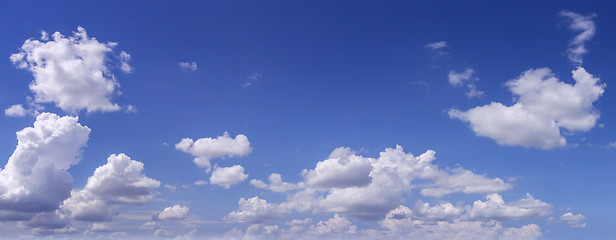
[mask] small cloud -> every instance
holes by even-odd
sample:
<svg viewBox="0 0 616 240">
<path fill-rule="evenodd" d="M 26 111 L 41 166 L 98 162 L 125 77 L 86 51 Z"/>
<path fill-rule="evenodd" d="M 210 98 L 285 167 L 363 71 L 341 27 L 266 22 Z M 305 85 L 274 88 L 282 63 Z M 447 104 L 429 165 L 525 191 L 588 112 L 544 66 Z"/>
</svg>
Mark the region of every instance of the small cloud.
<svg viewBox="0 0 616 240">
<path fill-rule="evenodd" d="M 195 71 L 197 70 L 197 63 L 195 62 L 179 62 L 178 64 L 182 70 L 186 70 Z"/>
<path fill-rule="evenodd" d="M 27 112 L 23 107 L 21 104 L 15 104 L 4 110 L 5 114 L 5 116 L 12 117 L 22 117 L 26 115 L 27 113 Z"/>
<path fill-rule="evenodd" d="M 208 182 L 204 180 L 197 180 L 199 181 L 195 181 L 194 184 L 198 186 L 204 185 L 208 184 Z"/>
<path fill-rule="evenodd" d="M 175 192 L 177 188 L 176 187 L 175 185 L 167 184 L 163 186 L 165 187 L 164 188 L 168 189 L 173 192 Z"/>
<path fill-rule="evenodd" d="M 446 41 L 441 41 L 437 42 L 431 42 L 425 45 L 426 48 L 429 48 L 433 50 L 436 50 L 447 47 L 448 46 Z"/>
<path fill-rule="evenodd" d="M 574 215 L 570 212 L 568 212 L 560 216 L 560 220 L 565 222 L 566 223 L 571 227 L 578 228 L 582 228 L 586 227 L 586 223 L 583 221 L 587 218 L 581 214 Z"/>
<path fill-rule="evenodd" d="M 244 89 L 245 88 L 251 86 L 255 83 L 259 82 L 259 79 L 263 77 L 263 75 L 259 73 L 254 73 L 250 75 L 247 78 L 248 81 L 243 84 Z"/>
<path fill-rule="evenodd" d="M 126 53 L 125 51 L 121 51 L 119 57 L 121 61 L 121 70 L 125 73 L 127 74 L 132 72 L 133 68 L 127 63 L 131 60 L 131 58 L 130 54 Z"/>
<path fill-rule="evenodd" d="M 126 107 L 126 113 L 136 113 L 138 112 L 137 108 L 133 105 L 129 105 L 127 106 Z"/>
<path fill-rule="evenodd" d="M 564 10 L 560 12 L 561 17 L 565 18 L 569 25 L 568 28 L 575 32 L 580 32 L 575 37 L 570 43 L 570 47 L 567 51 L 569 60 L 574 64 L 581 65 L 583 61 L 582 56 L 589 51 L 585 48 L 585 43 L 591 39 L 594 35 L 596 31 L 595 23 L 592 19 L 597 16 L 596 14 L 592 14 L 585 16 L 578 14 L 574 12 Z"/>
</svg>

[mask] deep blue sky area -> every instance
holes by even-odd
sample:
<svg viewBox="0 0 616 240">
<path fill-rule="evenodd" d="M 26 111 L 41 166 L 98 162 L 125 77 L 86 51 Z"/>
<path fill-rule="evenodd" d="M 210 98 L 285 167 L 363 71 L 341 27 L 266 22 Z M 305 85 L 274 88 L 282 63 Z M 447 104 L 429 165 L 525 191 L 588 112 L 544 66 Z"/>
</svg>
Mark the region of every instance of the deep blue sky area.
<svg viewBox="0 0 616 240">
<path fill-rule="evenodd" d="M 34 104 L 57 116 L 78 116 L 78 123 L 91 129 L 87 142 L 80 147 L 79 162 L 66 170 L 72 177 L 73 195 L 79 190 L 97 192 L 87 187 L 88 178 L 114 154 L 123 153 L 145 165 L 142 174 L 161 183 L 146 191 L 151 199 L 137 204 L 112 201 L 110 196 L 96 195 L 119 214 L 103 221 L 84 220 L 68 210 L 68 201 L 57 203 L 56 213 L 70 233 L 30 224 L 32 218 L 13 220 L 3 218 L 16 203 L 8 194 L 15 186 L 9 179 L 7 164 L 22 143 L 17 141 L 15 133 L 34 124 L 37 113 L 27 112 L 17 117 L 5 112 L 0 118 L 0 171 L 0 221 L 0 236 L 139 238 L 209 237 L 250 238 L 249 229 L 277 226 L 273 233 L 260 232 L 256 239 L 286 239 L 291 220 L 311 218 L 311 223 L 298 236 L 309 238 L 371 239 L 385 228 L 386 213 L 400 205 L 413 209 L 413 218 L 426 224 L 437 222 L 482 222 L 482 226 L 503 224 L 501 230 L 487 229 L 486 239 L 506 239 L 507 228 L 538 227 L 538 235 L 513 235 L 513 239 L 610 239 L 614 236 L 616 147 L 615 85 L 616 34 L 614 30 L 616 3 L 611 1 L 169 1 L 17 1 L 0 1 L 0 86 L 0 108 L 7 109 L 19 103 L 28 112 Z M 41 31 L 72 37 L 79 26 L 85 29 L 89 37 L 103 44 L 115 42 L 102 62 L 118 85 L 105 98 L 122 108 L 114 111 L 68 111 L 53 101 L 36 101 L 32 86 L 45 76 L 21 68 L 8 57 L 24 51 L 26 39 L 41 41 Z M 439 185 L 442 178 L 419 179 L 392 195 L 376 218 L 358 217 L 357 206 L 328 205 L 336 192 L 373 185 L 331 186 L 356 180 L 342 168 L 329 178 L 327 187 L 307 173 L 327 161 L 335 148 L 348 147 L 358 156 L 375 159 L 362 161 L 374 172 L 363 177 L 375 184 L 378 179 L 375 162 L 384 150 L 399 145 L 416 157 L 430 149 L 436 151 L 434 166 L 455 176 L 454 169 L 462 168 L 482 179 L 496 179 L 511 184 L 507 189 L 474 191 L 459 190 L 440 196 L 425 195 L 422 189 L 467 184 L 463 178 Z M 511 133 L 525 134 L 526 139 L 540 139 L 539 130 L 527 130 L 524 126 L 539 126 L 541 120 L 555 125 L 556 134 L 567 142 L 558 146 L 533 145 L 528 141 L 504 143 L 509 137 L 480 131 L 479 123 L 452 116 L 452 108 L 470 115 L 471 109 L 497 102 L 507 107 L 523 101 L 521 95 L 513 95 L 507 82 L 520 78 L 525 71 L 548 67 L 561 84 L 573 85 L 572 71 L 581 67 L 600 80 L 594 85 L 604 91 L 582 107 L 563 111 L 565 115 L 600 116 L 585 129 L 571 130 L 561 124 L 567 120 L 543 116 L 549 111 L 561 111 L 558 107 L 547 107 L 519 125 Z M 242 135 L 248 138 L 251 151 L 234 154 L 213 146 L 200 153 L 190 153 L 175 146 L 183 139 L 217 138 L 227 132 L 231 138 Z M 472 240 L 472 236 L 441 229 L 425 235 L 418 224 L 394 235 L 380 232 L 379 238 L 402 238 L 435 239 L 455 236 Z M 592 22 L 592 34 L 581 45 L 587 50 L 581 63 L 570 61 L 574 38 L 584 30 L 571 29 L 576 20 Z M 497 192 L 508 205 L 484 211 L 485 216 L 472 215 L 473 203 Z M 430 217 L 419 212 L 417 201 L 435 206 L 450 203 L 461 212 L 445 217 Z M 247 176 L 226 187 L 214 181 L 212 175 L 239 164 Z M 280 173 L 283 181 L 301 187 L 277 192 L 258 187 L 251 180 L 267 181 L 271 173 Z M 237 203 L 256 196 L 274 206 L 252 215 Z M 513 129 L 499 129 L 501 116 L 505 123 L 514 117 L 498 114 L 479 116 L 477 121 L 488 121 L 484 128 L 503 133 Z M 315 202 L 309 210 L 283 209 L 284 204 L 303 192 L 313 194 L 301 202 Z M 174 205 L 188 207 L 191 214 L 164 221 L 163 209 Z M 324 223 L 336 214 L 357 227 L 343 230 Z M 451 84 L 452 76 L 470 69 L 473 73 L 459 85 Z M 211 156 L 211 170 L 193 163 L 195 157 Z M 545 205 L 536 207 L 519 202 L 528 193 Z M 571 99 L 567 93 L 548 86 L 552 99 Z M 122 71 L 121 51 L 130 54 L 131 71 Z M 366 206 L 386 193 L 367 194 Z M 542 101 L 522 103 L 525 107 L 544 106 Z M 471 86 L 483 93 L 468 98 Z M 233 211 L 252 216 L 234 219 Z M 333 228 L 325 235 L 317 230 L 324 226 Z M 576 221 L 567 220 L 566 213 L 579 217 Z M 563 11 L 580 16 L 568 18 Z M 358 192 L 349 199 L 365 197 Z M 195 70 L 179 65 L 194 64 Z M 519 217 L 506 215 L 519 210 Z M 438 235 L 441 230 L 455 235 Z M 442 41 L 444 46 L 428 47 Z M 584 98 L 584 91 L 573 97 Z"/>
</svg>

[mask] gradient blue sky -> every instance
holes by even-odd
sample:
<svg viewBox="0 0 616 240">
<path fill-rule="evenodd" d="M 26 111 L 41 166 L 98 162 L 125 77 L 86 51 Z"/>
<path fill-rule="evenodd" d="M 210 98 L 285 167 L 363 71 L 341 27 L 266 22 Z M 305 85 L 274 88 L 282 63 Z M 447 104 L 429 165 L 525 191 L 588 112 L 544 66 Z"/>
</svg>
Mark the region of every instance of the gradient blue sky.
<svg viewBox="0 0 616 240">
<path fill-rule="evenodd" d="M 257 197 L 275 205 L 288 201 L 299 191 L 318 191 L 310 200 L 323 198 L 337 189 L 314 185 L 301 170 L 312 170 L 338 147 L 350 147 L 358 157 L 379 158 L 379 153 L 399 145 L 416 157 L 431 149 L 437 153 L 433 163 L 446 172 L 461 167 L 485 179 L 500 179 L 512 187 L 495 191 L 508 203 L 525 198 L 528 193 L 550 207 L 517 218 L 498 214 L 476 219 L 469 215 L 474 201 L 485 201 L 489 191 L 470 193 L 457 192 L 438 197 L 421 195 L 420 191 L 434 183 L 429 180 L 419 180 L 392 200 L 413 210 L 418 200 L 434 205 L 450 203 L 464 211 L 437 221 L 453 223 L 461 221 L 501 224 L 505 228 L 538 227 L 539 234 L 529 235 L 531 239 L 609 239 L 614 237 L 616 145 L 616 120 L 612 80 L 616 75 L 616 34 L 612 31 L 616 4 L 608 1 L 479 1 L 472 3 L 457 1 L 52 1 L 11 1 L 0 2 L 0 55 L 6 60 L 0 66 L 0 109 L 20 104 L 27 110 L 30 103 L 45 107 L 38 111 L 78 117 L 78 123 L 92 129 L 79 161 L 68 169 L 75 191 L 83 189 L 97 167 L 106 164 L 109 155 L 122 153 L 144 164 L 143 174 L 161 183 L 148 191 L 152 199 L 139 204 L 108 203 L 119 208 L 119 214 L 105 221 L 83 221 L 59 212 L 65 224 L 56 228 L 70 230 L 68 234 L 42 230 L 22 219 L 0 221 L 0 239 L 21 236 L 69 238 L 103 237 L 112 238 L 191 237 L 250 238 L 247 228 L 260 229 L 257 238 L 285 238 L 290 220 L 311 218 L 311 225 L 297 236 L 320 238 L 403 237 L 407 235 L 387 235 L 381 223 L 389 210 L 378 217 L 366 218 L 324 204 L 302 211 L 264 213 L 267 221 L 234 219 L 228 214 L 241 211 L 237 201 Z M 601 116 L 583 131 L 557 128 L 568 143 L 553 147 L 499 144 L 498 137 L 478 136 L 471 123 L 451 116 L 451 108 L 463 111 L 497 102 L 509 107 L 519 101 L 506 84 L 530 69 L 548 68 L 563 83 L 574 85 L 571 72 L 580 66 L 599 80 L 604 92 L 581 113 Z M 37 77 L 8 58 L 19 52 L 27 39 L 39 39 L 42 31 L 72 36 L 79 26 L 100 43 L 118 43 L 103 61 L 119 85 L 107 99 L 123 108 L 116 111 L 66 111 L 53 102 L 37 102 L 26 98 L 36 96 L 28 87 Z M 248 177 L 228 188 L 210 182 L 212 173 L 194 163 L 193 156 L 175 147 L 183 139 L 216 138 L 226 132 L 232 137 L 242 134 L 250 141 L 251 153 L 211 158 L 214 170 L 241 164 Z M 22 117 L 0 116 L 0 170 L 4 167 L 18 145 L 15 133 L 33 125 L 37 116 L 27 113 Z M 569 59 L 573 40 L 581 31 L 570 28 L 574 19 L 563 15 L 563 10 L 589 20 L 597 26 L 592 37 L 582 43 L 586 50 L 581 64 Z M 271 173 L 280 173 L 285 182 L 306 186 L 280 193 L 256 187 L 250 179 L 266 181 Z M 357 227 L 356 231 L 317 233 L 335 214 Z M 173 221 L 150 219 L 165 208 L 177 205 L 188 207 L 190 214 Z M 585 227 L 574 227 L 561 217 L 567 213 L 584 215 Z M 470 68 L 474 73 L 459 86 L 450 84 L 452 74 L 461 73 Z M 121 70 L 120 52 L 130 53 L 130 74 Z M 484 94 L 467 98 L 469 84 Z M 409 236 L 430 239 L 439 235 L 421 235 L 418 229 Z M 529 132 L 528 138 L 540 138 L 527 129 L 506 129 L 515 132 Z M 275 233 L 264 233 L 264 226 L 277 226 Z M 443 41 L 446 46 L 435 49 L 427 45 Z M 417 216 L 418 221 L 436 222 L 428 216 Z M 502 238 L 505 230 L 495 231 L 494 239 Z M 7 194 L 0 183 L 0 200 Z M 196 69 L 179 65 L 195 63 Z M 528 121 L 519 127 L 530 126 L 537 123 Z M 199 180 L 209 181 L 204 185 L 193 184 Z M 159 225 L 146 229 L 145 222 Z M 129 104 L 138 110 L 127 113 Z M 96 232 L 94 225 L 106 227 Z"/>
</svg>

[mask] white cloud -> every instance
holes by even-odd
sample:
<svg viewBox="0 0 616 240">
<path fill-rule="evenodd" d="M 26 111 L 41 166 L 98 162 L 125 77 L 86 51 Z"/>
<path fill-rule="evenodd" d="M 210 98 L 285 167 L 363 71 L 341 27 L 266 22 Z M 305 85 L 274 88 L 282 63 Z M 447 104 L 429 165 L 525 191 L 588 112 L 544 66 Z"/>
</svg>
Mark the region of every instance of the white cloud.
<svg viewBox="0 0 616 240">
<path fill-rule="evenodd" d="M 247 80 L 243 85 L 244 88 L 251 86 L 255 83 L 259 82 L 259 79 L 263 77 L 263 75 L 259 73 L 253 73 L 247 77 Z"/>
<path fill-rule="evenodd" d="M 441 169 L 432 163 L 435 158 L 435 152 L 430 150 L 423 154 L 416 157 L 409 153 L 405 153 L 400 145 L 395 148 L 388 148 L 381 152 L 379 158 L 364 158 L 371 166 L 371 171 L 366 175 L 373 179 L 369 184 L 359 186 L 330 184 L 329 188 L 316 187 L 306 184 L 305 189 L 289 196 L 286 202 L 280 204 L 280 210 L 310 211 L 321 211 L 347 214 L 364 218 L 377 218 L 381 217 L 390 210 L 399 205 L 403 195 L 408 193 L 414 188 L 422 187 L 422 195 L 440 197 L 450 194 L 460 192 L 468 194 L 483 194 L 509 190 L 513 186 L 498 178 L 491 179 L 461 168 L 457 168 L 451 171 Z M 354 155 L 350 149 L 338 148 L 331 154 L 330 159 L 340 159 L 349 158 L 362 159 L 363 157 Z M 414 184 L 414 181 L 422 181 L 422 184 Z"/>
<path fill-rule="evenodd" d="M 23 107 L 21 104 L 15 104 L 4 110 L 5 114 L 5 116 L 14 117 L 22 117 L 26 115 L 27 113 L 27 112 Z"/>
<path fill-rule="evenodd" d="M 451 221 L 447 221 L 427 222 L 416 218 L 413 211 L 404 206 L 401 206 L 389 212 L 379 223 L 383 230 L 377 229 L 364 230 L 363 235 L 368 239 L 380 239 L 384 238 L 393 239 L 452 239 L 469 240 L 482 239 L 486 240 L 525 239 L 537 239 L 542 236 L 540 229 L 537 225 L 533 224 L 525 225 L 519 228 L 512 227 L 508 228 L 504 228 L 499 222 L 490 221 L 486 222 L 476 221 L 462 221 L 458 219 Z"/>
<path fill-rule="evenodd" d="M 593 107 L 593 103 L 601 96 L 606 84 L 599 84 L 599 79 L 590 74 L 580 67 L 572 72 L 575 85 L 560 82 L 548 68 L 532 69 L 525 72 L 518 78 L 511 80 L 506 83 L 510 90 L 517 98 L 517 102 L 511 106 L 506 106 L 500 103 L 493 102 L 487 105 L 476 107 L 464 112 L 454 109 L 449 110 L 449 116 L 470 123 L 472 130 L 479 136 L 489 137 L 494 140 L 500 145 L 514 145 L 547 149 L 566 146 L 566 140 L 560 133 L 561 128 L 574 132 L 585 132 L 594 127 L 600 115 Z"/>
<path fill-rule="evenodd" d="M 597 15 L 593 14 L 587 16 L 583 16 L 574 12 L 568 11 L 561 11 L 560 15 L 566 19 L 569 25 L 568 26 L 569 29 L 576 32 L 581 32 L 570 42 L 571 48 L 567 49 L 568 55 L 569 60 L 577 65 L 581 65 L 583 61 L 582 56 L 589 51 L 585 48 L 585 43 L 591 39 L 594 35 L 596 31 L 596 27 L 594 21 L 591 19 Z"/>
<path fill-rule="evenodd" d="M 280 213 L 279 209 L 277 205 L 268 203 L 267 201 L 255 196 L 255 197 L 248 199 L 241 198 L 239 201 L 239 211 L 234 211 L 225 216 L 223 220 L 230 222 L 251 223 L 261 223 L 270 220 L 275 219 L 279 217 Z"/>
<path fill-rule="evenodd" d="M 208 183 L 208 182 L 204 180 L 198 180 L 193 183 L 198 186 L 203 185 L 209 184 Z"/>
<path fill-rule="evenodd" d="M 91 225 L 89 229 L 90 231 L 97 232 L 104 231 L 102 232 L 110 231 L 110 229 L 108 225 L 103 223 L 95 223 Z"/>
<path fill-rule="evenodd" d="M 175 185 L 167 184 L 166 183 L 163 187 L 170 190 L 170 191 L 175 192 L 177 188 Z"/>
<path fill-rule="evenodd" d="M 176 205 L 174 206 L 165 208 L 162 212 L 152 217 L 153 220 L 181 220 L 186 218 L 190 215 L 189 208 L 185 206 Z"/>
<path fill-rule="evenodd" d="M 267 184 L 260 180 L 252 179 L 249 183 L 257 188 L 268 189 L 275 192 L 284 192 L 295 189 L 302 188 L 304 184 L 301 182 L 297 184 L 288 183 L 283 181 L 281 175 L 277 173 L 273 173 L 268 177 L 268 181 L 271 183 Z"/>
<path fill-rule="evenodd" d="M 414 208 L 414 213 L 417 219 L 436 221 L 435 220 L 441 221 L 446 220 L 451 220 L 456 218 L 460 216 L 464 212 L 463 208 L 454 207 L 451 203 L 442 203 L 436 206 L 432 207 L 427 203 L 423 203 L 418 201 Z"/>
<path fill-rule="evenodd" d="M 62 210 L 69 213 L 72 218 L 89 221 L 94 221 L 109 220 L 117 213 L 119 206 L 124 204 L 139 205 L 150 202 L 153 198 L 155 193 L 153 189 L 160 187 L 160 182 L 145 176 L 143 163 L 134 160 L 122 153 L 117 155 L 113 154 L 107 159 L 107 163 L 99 167 L 94 171 L 93 175 L 89 177 L 86 186 L 81 190 L 76 190 L 71 193 L 71 197 L 64 201 Z"/>
<path fill-rule="evenodd" d="M 447 47 L 448 46 L 446 41 L 440 41 L 436 42 L 431 42 L 425 45 L 425 47 L 429 48 L 433 50 L 435 50 Z"/>
<path fill-rule="evenodd" d="M 568 212 L 560 216 L 560 220 L 565 222 L 571 227 L 582 228 L 586 227 L 586 223 L 583 221 L 587 218 L 581 214 L 574 215 L 573 213 L 569 212 Z"/>
<path fill-rule="evenodd" d="M 347 218 L 341 217 L 336 213 L 333 218 L 331 218 L 326 221 L 321 221 L 317 224 L 315 226 L 311 226 L 308 234 L 321 236 L 325 236 L 332 237 L 332 235 L 340 235 L 344 234 L 346 238 L 347 237 L 353 234 L 357 233 L 357 227 L 353 225 Z"/>
<path fill-rule="evenodd" d="M 121 70 L 125 73 L 131 73 L 133 69 L 128 63 L 131 59 L 131 58 L 130 54 L 126 53 L 125 51 L 121 51 L 119 57 L 121 61 Z"/>
<path fill-rule="evenodd" d="M 509 203 L 505 203 L 502 197 L 498 194 L 488 194 L 486 202 L 479 200 L 475 201 L 472 207 L 467 208 L 467 218 L 474 220 L 483 220 L 490 219 L 503 220 L 507 219 L 520 220 L 544 217 L 548 215 L 552 212 L 552 206 L 549 204 L 534 198 L 529 193 L 525 198 Z"/>
<path fill-rule="evenodd" d="M 138 111 L 138 110 L 134 105 L 130 105 L 130 104 L 125 107 L 125 112 L 128 113 L 137 113 Z"/>
<path fill-rule="evenodd" d="M 480 80 L 476 77 L 473 77 L 475 70 L 471 68 L 467 68 L 462 72 L 458 72 L 451 70 L 448 75 L 448 78 L 450 85 L 458 87 L 465 86 L 469 89 L 466 93 L 468 98 L 477 97 L 481 96 L 484 92 L 477 89 L 473 82 Z"/>
<path fill-rule="evenodd" d="M 196 71 L 198 66 L 196 62 L 179 62 L 178 64 L 182 70 L 185 70 Z"/>
<path fill-rule="evenodd" d="M 372 179 L 370 175 L 372 168 L 368 158 L 364 158 L 360 156 L 356 156 L 354 152 L 349 148 L 340 147 L 334 150 L 329 159 L 318 162 L 314 170 L 304 170 L 304 176 L 308 185 L 319 188 L 342 188 L 355 186 L 359 187 L 367 185 L 371 183 Z"/>
<path fill-rule="evenodd" d="M 195 141 L 190 138 L 185 138 L 175 145 L 176 149 L 180 150 L 195 156 L 194 162 L 198 166 L 206 169 L 207 172 L 211 171 L 211 165 L 210 160 L 214 158 L 240 156 L 244 156 L 248 154 L 252 151 L 249 140 L 245 135 L 240 134 L 233 138 L 232 139 L 226 131 L 223 135 L 215 138 L 202 138 Z"/>
<path fill-rule="evenodd" d="M 9 220 L 13 218 L 30 219 L 35 213 L 53 211 L 57 209 L 64 199 L 68 197 L 73 186 L 72 177 L 66 170 L 80 161 L 81 152 L 88 139 L 90 129 L 78 123 L 78 117 L 60 117 L 52 113 L 43 113 L 36 117 L 33 127 L 27 127 L 17 133 L 17 146 L 4 168 L 0 170 L 0 217 Z"/>
<path fill-rule="evenodd" d="M 475 73 L 474 69 L 470 68 L 466 68 L 463 72 L 457 72 L 453 70 L 449 71 L 448 77 L 450 85 L 455 86 L 460 86 L 467 82 L 471 80 L 473 80 L 473 74 Z"/>
<path fill-rule="evenodd" d="M 484 176 L 475 174 L 471 171 L 460 168 L 455 168 L 449 173 L 443 170 L 436 170 L 433 175 L 426 178 L 434 180 L 434 184 L 430 187 L 426 187 L 420 191 L 422 195 L 426 196 L 441 197 L 445 195 L 460 192 L 468 194 L 482 194 L 499 192 L 511 189 L 513 186 L 499 178 L 490 179 Z"/>
<path fill-rule="evenodd" d="M 107 65 L 109 61 L 108 55 L 116 44 L 112 43 L 102 43 L 88 36 L 84 28 L 79 27 L 73 36 L 66 37 L 58 32 L 53 33 L 51 41 L 29 39 L 24 42 L 19 53 L 10 55 L 10 60 L 19 68 L 31 71 L 35 79 L 29 86 L 35 97 L 34 101 L 38 103 L 54 103 L 65 112 L 76 113 L 83 109 L 88 112 L 103 111 L 101 112 L 117 111 L 121 108 L 116 104 L 111 102 L 111 97 L 116 93 L 116 89 L 119 85 L 114 76 Z"/>
<path fill-rule="evenodd" d="M 247 179 L 248 175 L 244 173 L 244 168 L 239 165 L 235 165 L 231 167 L 220 167 L 215 169 L 210 178 L 210 183 L 218 185 L 228 189 L 232 185 L 234 185 L 244 181 Z"/>
</svg>

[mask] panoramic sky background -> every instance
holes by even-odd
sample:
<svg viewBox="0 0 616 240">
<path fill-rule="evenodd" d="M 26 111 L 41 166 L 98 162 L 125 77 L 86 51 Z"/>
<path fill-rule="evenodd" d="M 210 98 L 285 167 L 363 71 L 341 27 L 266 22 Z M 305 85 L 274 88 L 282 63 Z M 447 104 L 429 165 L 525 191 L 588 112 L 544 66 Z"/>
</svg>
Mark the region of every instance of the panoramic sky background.
<svg viewBox="0 0 616 240">
<path fill-rule="evenodd" d="M 614 237 L 616 146 L 616 98 L 613 91 L 616 66 L 615 2 L 557 1 L 476 2 L 442 1 L 29 1 L 0 1 L 0 56 L 5 56 L 0 70 L 0 180 L 0 239 L 283 239 L 610 239 Z"/>
</svg>

